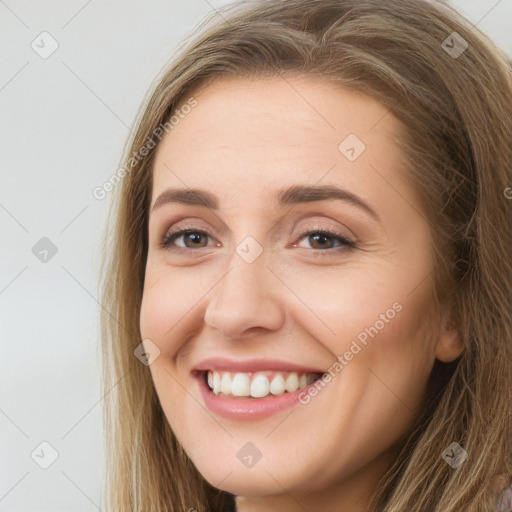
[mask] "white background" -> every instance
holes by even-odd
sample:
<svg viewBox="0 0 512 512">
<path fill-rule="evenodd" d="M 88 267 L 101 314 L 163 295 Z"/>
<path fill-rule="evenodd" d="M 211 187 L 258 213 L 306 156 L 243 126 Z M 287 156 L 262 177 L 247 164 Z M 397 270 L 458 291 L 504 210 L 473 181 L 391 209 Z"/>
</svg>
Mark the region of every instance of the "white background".
<svg viewBox="0 0 512 512">
<path fill-rule="evenodd" d="M 108 198 L 99 202 L 91 192 L 116 171 L 124 142 L 140 102 L 158 71 L 170 60 L 178 44 L 208 12 L 226 2 L 201 0 L 177 1 L 30 1 L 0 0 L 0 167 L 3 175 L 0 190 L 0 219 L 2 246 L 0 265 L 1 349 L 0 384 L 0 512 L 63 511 L 99 511 L 102 482 L 102 432 L 98 356 L 98 275 L 100 239 L 107 212 Z M 512 0 L 459 0 L 453 3 L 512 56 Z M 30 454 L 45 440 L 58 451 L 58 458 L 46 471 L 37 466 Z M 43 30 L 49 32 L 60 46 L 48 59 L 42 59 L 30 46 Z M 45 264 L 35 257 L 31 248 L 44 236 L 56 245 L 58 252 Z M 48 448 L 39 449 L 40 461 L 50 454 Z"/>
</svg>

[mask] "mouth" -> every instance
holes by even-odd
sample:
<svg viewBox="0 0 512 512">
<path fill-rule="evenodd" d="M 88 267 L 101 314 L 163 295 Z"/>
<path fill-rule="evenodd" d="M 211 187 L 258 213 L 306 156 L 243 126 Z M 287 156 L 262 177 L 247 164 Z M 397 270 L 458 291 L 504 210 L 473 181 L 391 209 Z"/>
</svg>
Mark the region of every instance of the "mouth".
<svg viewBox="0 0 512 512">
<path fill-rule="evenodd" d="M 261 399 L 270 396 L 280 396 L 286 393 L 293 393 L 306 387 L 322 377 L 323 373 L 314 373 L 290 371 L 268 371 L 246 372 L 234 372 L 209 370 L 201 372 L 201 376 L 211 392 L 215 395 L 234 397 L 249 397 L 255 399 Z"/>
<path fill-rule="evenodd" d="M 308 388 L 313 386 L 325 374 L 320 372 L 288 369 L 284 370 L 228 371 L 224 369 L 212 369 L 196 369 L 191 373 L 199 387 L 206 408 L 217 415 L 233 420 L 256 420 L 263 419 L 299 403 L 301 394 L 308 393 Z"/>
</svg>

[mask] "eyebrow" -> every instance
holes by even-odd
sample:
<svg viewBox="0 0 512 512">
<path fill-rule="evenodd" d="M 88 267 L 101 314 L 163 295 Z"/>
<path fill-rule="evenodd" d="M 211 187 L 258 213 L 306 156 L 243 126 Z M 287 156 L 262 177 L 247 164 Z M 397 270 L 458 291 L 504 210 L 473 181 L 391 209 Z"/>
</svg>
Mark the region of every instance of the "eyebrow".
<svg viewBox="0 0 512 512">
<path fill-rule="evenodd" d="M 353 193 L 334 185 L 311 186 L 303 185 L 295 185 L 288 188 L 277 191 L 276 196 L 278 204 L 282 206 L 325 200 L 338 200 L 346 202 L 358 207 L 376 219 L 380 220 L 376 211 L 361 198 Z M 177 203 L 189 205 L 203 206 L 213 210 L 219 210 L 219 199 L 213 194 L 202 189 L 180 188 L 168 189 L 158 196 L 151 209 L 151 212 L 165 204 L 172 203 Z"/>
</svg>

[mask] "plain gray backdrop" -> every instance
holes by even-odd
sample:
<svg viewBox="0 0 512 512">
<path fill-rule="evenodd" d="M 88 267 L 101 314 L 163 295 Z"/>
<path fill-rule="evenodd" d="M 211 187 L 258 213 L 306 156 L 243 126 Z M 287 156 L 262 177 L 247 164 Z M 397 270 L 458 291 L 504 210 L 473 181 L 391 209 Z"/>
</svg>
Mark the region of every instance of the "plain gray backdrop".
<svg viewBox="0 0 512 512">
<path fill-rule="evenodd" d="M 100 258 L 100 237 L 105 222 L 110 194 L 103 200 L 94 199 L 92 192 L 116 171 L 123 146 L 137 110 L 153 79 L 174 54 L 178 45 L 210 11 L 228 2 L 218 0 L 160 1 L 30 1 L 0 0 L 0 161 L 1 165 L 0 212 L 2 243 L 0 268 L 1 344 L 0 391 L 0 512 L 80 512 L 101 510 L 103 442 L 98 357 L 98 277 Z M 459 0 L 452 3 L 508 53 L 512 56 L 512 0 Z"/>
</svg>

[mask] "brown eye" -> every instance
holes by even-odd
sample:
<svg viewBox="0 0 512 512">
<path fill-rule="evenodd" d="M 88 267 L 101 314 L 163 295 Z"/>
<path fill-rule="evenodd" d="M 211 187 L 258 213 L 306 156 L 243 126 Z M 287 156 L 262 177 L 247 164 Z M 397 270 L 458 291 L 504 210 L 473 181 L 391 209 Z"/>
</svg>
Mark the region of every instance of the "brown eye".
<svg viewBox="0 0 512 512">
<path fill-rule="evenodd" d="M 312 234 L 314 235 L 309 235 L 310 242 L 312 245 L 314 249 L 320 249 L 331 248 L 332 244 L 332 237 L 324 234 Z M 319 244 L 319 246 L 315 247 L 315 244 Z M 329 238 L 331 241 L 331 243 L 329 243 Z"/>
<path fill-rule="evenodd" d="M 345 250 L 356 247 L 355 243 L 339 233 L 330 230 L 318 229 L 316 230 L 312 230 L 307 232 L 302 235 L 301 240 L 305 238 L 309 239 L 311 247 L 314 250 L 322 252 L 326 252 L 330 249 L 335 251 L 340 250 Z M 333 245 L 334 242 L 338 242 L 338 245 Z M 298 247 L 297 243 L 294 247 Z"/>
<path fill-rule="evenodd" d="M 207 233 L 201 230 L 191 229 L 184 229 L 174 232 L 168 233 L 163 240 L 161 244 L 163 248 L 171 249 L 172 246 L 177 239 L 182 238 L 184 242 L 184 246 L 178 245 L 178 248 L 186 249 L 203 248 L 207 247 L 207 239 L 209 236 Z M 187 245 L 187 239 L 190 242 Z M 206 245 L 203 243 L 206 239 Z"/>
</svg>

